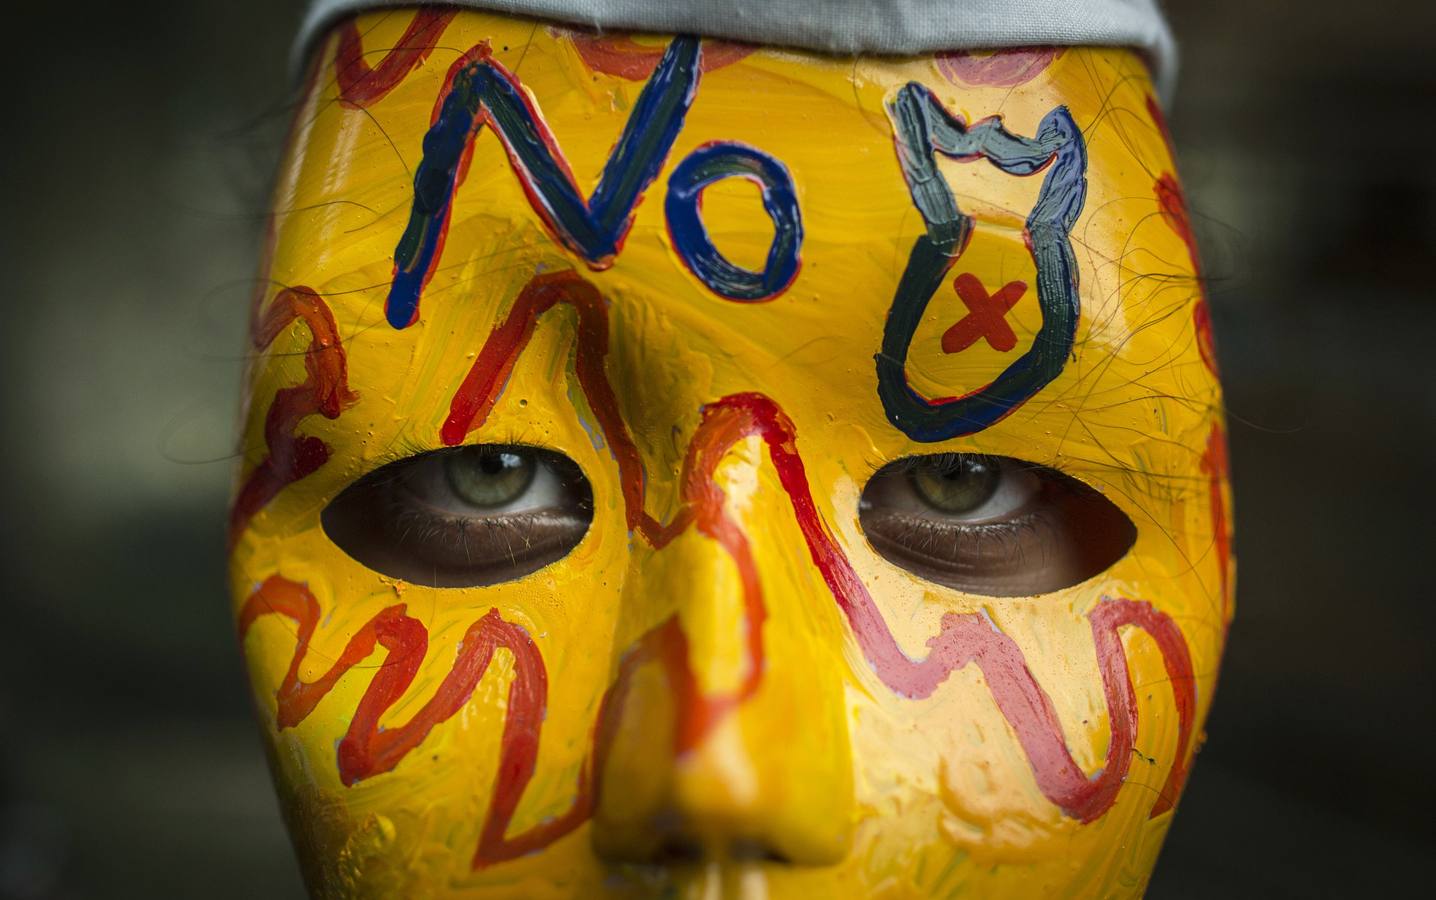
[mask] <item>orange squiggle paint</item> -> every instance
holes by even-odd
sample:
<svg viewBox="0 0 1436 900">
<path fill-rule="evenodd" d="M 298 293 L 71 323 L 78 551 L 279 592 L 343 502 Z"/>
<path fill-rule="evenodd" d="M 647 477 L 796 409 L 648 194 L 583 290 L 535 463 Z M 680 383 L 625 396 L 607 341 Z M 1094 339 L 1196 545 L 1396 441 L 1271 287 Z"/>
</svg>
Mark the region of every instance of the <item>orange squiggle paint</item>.
<svg viewBox="0 0 1436 900">
<path fill-rule="evenodd" d="M 427 653 L 428 635 L 423 623 L 407 615 L 403 603 L 382 610 L 354 635 L 329 670 L 310 683 L 301 680 L 299 672 L 320 616 L 319 604 L 306 586 L 275 575 L 258 587 L 245 603 L 238 621 L 242 636 L 259 616 L 280 614 L 297 622 L 297 648 L 278 692 L 277 726 L 282 729 L 298 725 L 349 670 L 381 646 L 388 652 L 361 699 L 337 752 L 339 776 L 346 786 L 391 770 L 438 725 L 460 711 L 486 672 L 497 649 L 506 648 L 514 657 L 514 675 L 509 689 L 496 786 L 474 858 L 474 868 L 516 858 L 547 845 L 586 821 L 592 810 L 590 767 L 583 766 L 576 801 L 569 811 L 511 838 L 505 836 L 522 794 L 535 772 L 539 737 L 546 710 L 547 674 L 541 655 L 527 632 L 492 610 L 471 625 L 461 641 L 452 667 L 430 700 L 404 724 L 380 727 L 379 719 L 406 693 Z"/>
<path fill-rule="evenodd" d="M 1220 585 L 1224 625 L 1229 623 L 1232 598 L 1230 580 L 1231 534 L 1223 487 L 1229 477 L 1229 466 L 1225 433 L 1220 424 L 1215 424 L 1209 436 L 1206 449 L 1201 460 L 1201 469 L 1208 477 L 1210 515 L 1213 523 L 1213 540 L 1220 570 Z"/>
<path fill-rule="evenodd" d="M 1197 338 L 1198 350 L 1205 365 L 1214 376 L 1218 374 L 1209 306 L 1207 301 L 1205 289 L 1200 280 L 1200 261 L 1195 235 L 1192 229 L 1184 192 L 1174 175 L 1164 172 L 1154 185 L 1154 192 L 1157 198 L 1162 218 L 1186 245 L 1193 272 L 1198 274 L 1198 296 L 1193 311 L 1193 325 Z"/>
<path fill-rule="evenodd" d="M 1210 309 L 1204 285 L 1200 281 L 1200 256 L 1184 192 L 1174 173 L 1164 172 L 1156 181 L 1154 188 L 1162 218 L 1186 245 L 1193 271 L 1197 273 L 1199 294 L 1193 313 L 1193 324 L 1200 356 L 1208 370 L 1215 376 L 1219 375 Z M 1229 476 L 1226 440 L 1221 424 L 1213 425 L 1201 463 L 1202 471 L 1208 476 L 1210 513 L 1213 523 L 1213 536 L 1220 569 L 1220 590 L 1224 626 L 1229 624 L 1232 599 L 1230 579 L 1231 534 L 1223 487 Z M 1164 116 L 1157 101 L 1149 96 L 1147 100 L 1147 110 L 1167 146 L 1169 157 L 1175 158 L 1175 148 Z"/>
<path fill-rule="evenodd" d="M 312 336 L 303 361 L 308 376 L 302 384 L 277 391 L 266 416 L 264 433 L 268 454 L 245 479 L 232 506 L 229 525 L 229 543 L 231 548 L 250 519 L 285 487 L 312 473 L 327 461 L 330 450 L 320 438 L 294 434 L 300 421 L 316 413 L 332 420 L 359 398 L 348 386 L 346 357 L 334 318 L 323 298 L 311 288 L 301 286 L 282 289 L 262 316 L 252 324 L 252 343 L 259 352 L 265 350 L 291 322 L 302 319 Z"/>
<path fill-rule="evenodd" d="M 1163 172 L 1152 186 L 1162 219 L 1186 245 L 1193 272 L 1197 274 L 1199 295 L 1193 311 L 1193 326 L 1197 337 L 1198 349 L 1204 363 L 1213 376 L 1218 374 L 1210 310 L 1204 285 L 1200 281 L 1200 257 L 1184 191 L 1175 175 L 1170 172 Z M 1175 158 L 1175 149 L 1164 117 L 1155 99 L 1148 96 L 1147 110 L 1167 146 L 1169 157 Z"/>
<path fill-rule="evenodd" d="M 409 25 L 394 47 L 389 49 L 377 66 L 371 66 L 365 59 L 362 36 L 352 17 L 339 30 L 339 42 L 335 60 L 335 70 L 340 104 L 352 108 L 365 108 L 383 98 L 431 54 L 444 30 L 456 15 L 457 11 L 434 8 L 423 8 L 416 12 Z"/>
</svg>

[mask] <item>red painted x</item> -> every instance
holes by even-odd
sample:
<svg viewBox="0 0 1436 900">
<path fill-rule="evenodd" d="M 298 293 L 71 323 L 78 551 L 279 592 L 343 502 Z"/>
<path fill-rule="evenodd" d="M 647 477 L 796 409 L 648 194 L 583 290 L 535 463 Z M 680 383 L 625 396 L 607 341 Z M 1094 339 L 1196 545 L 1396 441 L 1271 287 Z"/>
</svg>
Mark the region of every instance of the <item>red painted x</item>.
<svg viewBox="0 0 1436 900">
<path fill-rule="evenodd" d="M 990 296 L 978 278 L 970 273 L 961 273 L 954 281 L 954 287 L 958 295 L 969 310 L 969 314 L 955 324 L 944 333 L 941 343 L 944 353 L 956 353 L 967 349 L 980 338 L 985 338 L 990 347 L 1001 352 L 1011 351 L 1017 344 L 1016 335 L 1006 321 L 1004 316 L 1027 291 L 1026 283 L 1019 281 L 1010 282 Z"/>
</svg>

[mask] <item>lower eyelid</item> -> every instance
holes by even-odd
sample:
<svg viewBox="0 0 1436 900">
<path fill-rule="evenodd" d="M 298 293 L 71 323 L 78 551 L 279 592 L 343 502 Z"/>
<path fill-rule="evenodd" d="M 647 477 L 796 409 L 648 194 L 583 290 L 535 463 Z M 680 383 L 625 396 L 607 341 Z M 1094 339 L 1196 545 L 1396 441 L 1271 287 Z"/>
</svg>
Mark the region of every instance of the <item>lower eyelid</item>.
<svg viewBox="0 0 1436 900">
<path fill-rule="evenodd" d="M 505 562 L 514 563 L 541 554 L 552 546 L 567 543 L 588 527 L 585 519 L 559 511 L 540 511 L 481 517 L 435 516 L 410 510 L 399 512 L 389 520 L 395 547 L 407 546 L 415 549 L 441 572 L 492 568 Z"/>
<path fill-rule="evenodd" d="M 1031 589 L 1031 577 L 1045 570 L 1049 542 L 1043 534 L 1051 524 L 1039 515 L 1015 521 L 982 526 L 928 528 L 922 523 L 906 523 L 912 530 L 898 531 L 902 526 L 892 522 L 893 532 L 881 526 L 867 529 L 868 539 L 882 556 L 918 577 L 964 592 L 990 596 L 1024 596 L 1041 592 Z"/>
<path fill-rule="evenodd" d="M 566 514 L 559 510 L 532 510 L 515 513 L 476 517 L 434 514 L 408 509 L 395 511 L 392 518 L 393 524 L 416 528 L 442 529 L 452 532 L 470 532 L 482 529 L 490 531 L 508 530 L 513 531 L 532 526 L 544 526 L 561 523 L 578 523 L 582 521 L 579 517 Z"/>
</svg>

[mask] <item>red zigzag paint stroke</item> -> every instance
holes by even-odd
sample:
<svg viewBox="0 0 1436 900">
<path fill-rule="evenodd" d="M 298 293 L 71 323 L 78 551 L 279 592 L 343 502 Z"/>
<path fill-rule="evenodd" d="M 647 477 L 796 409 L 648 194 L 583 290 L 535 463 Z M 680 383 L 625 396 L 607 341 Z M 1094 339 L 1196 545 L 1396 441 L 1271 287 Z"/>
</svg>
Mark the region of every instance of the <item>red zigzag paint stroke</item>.
<svg viewBox="0 0 1436 900">
<path fill-rule="evenodd" d="M 1138 725 L 1135 696 L 1119 629 L 1138 626 L 1158 644 L 1173 691 L 1179 727 L 1175 760 L 1150 814 L 1156 816 L 1172 808 L 1184 780 L 1195 717 L 1195 684 L 1185 639 L 1173 621 L 1146 602 L 1103 597 L 1089 615 L 1112 731 L 1104 767 L 1089 778 L 1072 757 L 1052 703 L 1031 672 L 1017 644 L 982 614 L 946 614 L 925 658 L 912 660 L 898 645 L 872 598 L 817 511 L 799 454 L 793 424 L 771 399 L 757 393 L 733 394 L 707 406 L 686 454 L 681 478 L 683 505 L 670 523 L 659 523 L 643 511 L 642 464 L 619 413 L 602 365 L 608 348 L 606 307 L 596 288 L 571 271 L 535 277 L 522 291 L 506 319 L 494 329 L 455 398 L 441 438 L 454 445 L 483 423 L 533 332 L 538 316 L 562 302 L 578 312 L 577 376 L 619 466 L 629 526 L 657 548 L 691 525 L 721 543 L 738 565 L 745 595 L 750 674 L 733 694 L 702 695 L 689 668 L 686 639 L 675 616 L 650 631 L 624 656 L 595 722 L 592 750 L 583 768 L 573 806 L 565 813 L 514 837 L 506 836 L 515 809 L 535 770 L 541 725 L 546 713 L 547 680 L 542 659 L 527 632 L 491 611 L 472 625 L 460 646 L 455 664 L 435 695 L 408 723 L 379 730 L 378 720 L 405 692 L 426 653 L 427 634 L 400 606 L 386 608 L 360 630 L 328 672 L 307 684 L 297 675 L 320 612 L 306 587 L 275 575 L 247 600 L 240 618 L 241 634 L 262 614 L 279 613 L 299 623 L 297 650 L 278 692 L 280 729 L 299 724 L 345 672 L 382 645 L 390 656 L 370 683 L 339 749 L 339 771 L 345 784 L 389 770 L 433 728 L 463 707 L 500 645 L 514 653 L 516 674 L 511 686 L 494 795 L 473 863 L 480 868 L 537 850 L 577 827 L 591 815 L 596 799 L 595 785 L 633 673 L 648 660 L 664 665 L 681 717 L 673 739 L 676 754 L 693 747 L 728 713 L 758 690 L 764 665 L 761 631 L 766 615 L 761 584 L 746 537 L 724 511 L 724 495 L 712 472 L 734 444 L 750 435 L 762 436 L 814 563 L 847 619 L 866 659 L 889 689 L 912 700 L 928 697 L 956 670 L 975 662 L 1026 754 L 1040 790 L 1068 816 L 1090 823 L 1111 808 L 1128 770 Z"/>
<path fill-rule="evenodd" d="M 1199 353 L 1208 371 L 1215 377 L 1219 377 L 1209 302 L 1200 275 L 1201 267 L 1199 251 L 1183 189 L 1173 172 L 1163 172 L 1153 186 L 1162 218 L 1186 246 L 1193 271 L 1197 276 L 1199 294 L 1193 312 L 1193 322 Z M 1209 481 L 1210 511 L 1213 522 L 1214 542 L 1220 568 L 1220 587 L 1224 627 L 1230 624 L 1232 599 L 1231 574 L 1231 532 L 1223 488 L 1229 477 L 1226 439 L 1221 424 L 1215 424 L 1211 432 L 1200 464 Z M 1156 100 L 1148 96 L 1147 110 L 1164 141 L 1170 158 L 1175 160 L 1175 148 L 1163 114 Z"/>
<path fill-rule="evenodd" d="M 1183 242 L 1187 249 L 1194 276 L 1197 280 L 1198 296 L 1193 312 L 1193 326 L 1197 337 L 1199 353 L 1205 365 L 1215 377 L 1219 374 L 1215 350 L 1210 310 L 1201 276 L 1200 256 L 1191 222 L 1185 194 L 1176 176 L 1171 172 L 1163 172 L 1154 183 L 1153 189 L 1162 219 Z M 1169 158 L 1175 161 L 1175 149 L 1162 111 L 1155 99 L 1149 96 L 1146 103 L 1148 112 L 1165 142 Z"/>
<path fill-rule="evenodd" d="M 304 358 L 308 379 L 301 385 L 279 391 L 268 412 L 264 433 L 269 453 L 247 477 L 232 504 L 228 532 L 228 545 L 232 549 L 247 523 L 285 487 L 312 473 L 328 459 L 330 449 L 318 438 L 294 435 L 294 429 L 301 420 L 317 412 L 332 420 L 359 398 L 347 386 L 347 363 L 333 315 L 321 296 L 310 287 L 283 288 L 261 318 L 257 313 L 263 290 L 257 291 L 251 331 L 255 348 L 263 352 L 294 319 L 303 319 L 313 338 Z M 425 8 L 416 13 L 395 47 L 391 48 L 376 67 L 365 61 L 361 34 L 352 18 L 340 26 L 335 65 L 340 104 L 353 108 L 365 108 L 387 94 L 431 53 L 456 11 Z M 274 240 L 273 216 L 267 224 L 261 271 L 268 271 Z M 304 93 L 308 93 L 317 69 L 311 67 Z"/>
<path fill-rule="evenodd" d="M 364 57 L 363 38 L 353 17 L 339 27 L 339 42 L 335 58 L 335 68 L 339 103 L 350 108 L 364 108 L 382 99 L 431 54 L 444 30 L 457 14 L 456 10 L 427 7 L 417 11 L 404 33 L 376 66 L 371 66 Z"/>
<path fill-rule="evenodd" d="M 1225 433 L 1220 424 L 1214 424 L 1208 438 L 1206 449 L 1201 459 L 1201 468 L 1208 478 L 1209 508 L 1213 524 L 1213 541 L 1219 567 L 1219 587 L 1221 594 L 1223 627 L 1229 627 L 1232 613 L 1231 559 L 1232 537 L 1225 497 L 1225 485 L 1229 479 L 1229 466 Z"/>
<path fill-rule="evenodd" d="M 359 398 L 348 386 L 346 357 L 332 312 L 319 294 L 306 286 L 281 289 L 264 314 L 251 324 L 252 342 L 256 350 L 263 351 L 293 322 L 302 319 L 312 336 L 304 358 L 307 379 L 300 385 L 279 390 L 267 411 L 264 431 L 268 454 L 245 479 L 231 507 L 228 541 L 231 549 L 252 517 L 288 485 L 312 473 L 329 459 L 330 448 L 319 438 L 294 434 L 300 421 L 316 413 L 332 420 Z"/>
</svg>

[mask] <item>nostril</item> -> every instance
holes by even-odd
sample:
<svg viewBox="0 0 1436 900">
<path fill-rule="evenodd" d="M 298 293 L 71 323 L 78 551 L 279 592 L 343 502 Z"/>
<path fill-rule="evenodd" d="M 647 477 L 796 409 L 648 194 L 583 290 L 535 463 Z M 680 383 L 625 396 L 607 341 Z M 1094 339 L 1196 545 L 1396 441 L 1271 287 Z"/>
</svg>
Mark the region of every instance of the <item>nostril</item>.
<svg viewBox="0 0 1436 900">
<path fill-rule="evenodd" d="M 782 865 L 792 865 L 794 860 L 761 838 L 733 838 L 704 840 L 688 834 L 669 834 L 652 844 L 647 852 L 625 853 L 620 849 L 610 846 L 600 850 L 600 855 L 612 861 L 636 862 L 664 866 L 677 866 L 716 862 L 761 862 Z"/>
<path fill-rule="evenodd" d="M 764 841 L 747 839 L 740 839 L 731 843 L 726 850 L 725 856 L 729 859 L 736 861 L 753 861 L 768 862 L 787 865 L 793 862 L 786 855 Z"/>
<path fill-rule="evenodd" d="M 672 865 L 693 864 L 704 860 L 706 855 L 701 844 L 696 841 L 682 838 L 673 837 L 664 840 L 655 848 L 648 861 L 660 865 Z"/>
<path fill-rule="evenodd" d="M 672 836 L 659 843 L 648 861 L 661 865 L 678 865 L 705 862 L 765 862 L 786 865 L 792 863 L 788 857 L 761 839 L 738 839 L 726 841 L 706 842 L 690 837 Z"/>
</svg>

